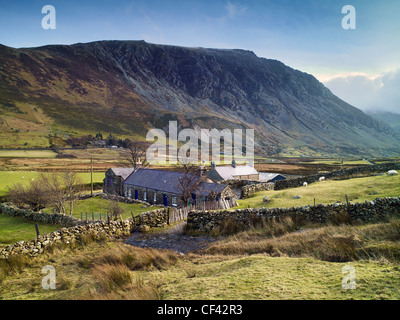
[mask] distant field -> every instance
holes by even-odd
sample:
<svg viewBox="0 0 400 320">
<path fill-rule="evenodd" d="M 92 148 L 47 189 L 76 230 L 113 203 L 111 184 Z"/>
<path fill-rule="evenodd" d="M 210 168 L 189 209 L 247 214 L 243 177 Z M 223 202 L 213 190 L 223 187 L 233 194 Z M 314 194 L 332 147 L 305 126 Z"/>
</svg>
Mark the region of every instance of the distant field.
<svg viewBox="0 0 400 320">
<path fill-rule="evenodd" d="M 343 164 L 341 159 L 318 159 L 320 160 L 316 160 L 306 163 L 315 164 L 321 164 L 338 165 L 342 165 L 340 164 L 347 165 L 371 165 L 372 163 L 367 160 L 362 160 L 358 159 L 352 160 L 343 160 Z"/>
<path fill-rule="evenodd" d="M 259 192 L 247 199 L 238 200 L 239 205 L 238 208 L 257 207 L 293 207 L 309 205 L 313 205 L 315 197 L 317 204 L 326 204 L 346 201 L 345 197 L 347 193 L 350 202 L 362 202 L 368 200 L 373 200 L 379 197 L 389 197 L 400 196 L 400 175 L 392 176 L 383 175 L 381 176 L 376 176 L 359 178 L 355 178 L 347 180 L 334 181 L 327 180 L 310 184 L 306 187 L 293 188 L 284 190 Z M 271 199 L 267 203 L 263 203 L 263 199 L 266 195 Z M 292 198 L 297 195 L 301 196 L 300 200 Z"/>
<path fill-rule="evenodd" d="M 0 150 L 0 157 L 17 158 L 55 158 L 57 154 L 54 151 L 50 150 Z"/>
<path fill-rule="evenodd" d="M 13 186 L 11 185 L 20 183 L 26 186 L 32 179 L 36 179 L 38 176 L 38 172 L 34 171 L 0 171 L 0 197 L 6 194 L 8 190 L 7 186 Z M 101 183 L 105 177 L 104 173 L 94 172 L 93 175 L 93 183 Z M 84 184 L 90 183 L 90 173 L 78 173 Z"/>
</svg>

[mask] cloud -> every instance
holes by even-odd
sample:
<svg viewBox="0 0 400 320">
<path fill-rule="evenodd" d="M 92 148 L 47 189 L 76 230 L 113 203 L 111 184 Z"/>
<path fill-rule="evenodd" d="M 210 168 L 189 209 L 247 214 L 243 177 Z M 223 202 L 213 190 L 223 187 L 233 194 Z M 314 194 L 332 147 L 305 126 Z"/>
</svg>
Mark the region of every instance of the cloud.
<svg viewBox="0 0 400 320">
<path fill-rule="evenodd" d="M 229 0 L 225 7 L 226 12 L 226 16 L 230 19 L 234 19 L 235 17 L 243 14 L 247 9 L 248 8 L 244 7 L 238 5 L 232 4 Z"/>
<path fill-rule="evenodd" d="M 400 69 L 395 70 L 378 75 L 369 75 L 362 73 L 353 73 L 345 75 L 339 75 L 324 81 L 324 85 L 330 89 L 333 93 L 343 100 L 360 109 L 366 111 L 386 111 L 400 114 Z"/>
</svg>

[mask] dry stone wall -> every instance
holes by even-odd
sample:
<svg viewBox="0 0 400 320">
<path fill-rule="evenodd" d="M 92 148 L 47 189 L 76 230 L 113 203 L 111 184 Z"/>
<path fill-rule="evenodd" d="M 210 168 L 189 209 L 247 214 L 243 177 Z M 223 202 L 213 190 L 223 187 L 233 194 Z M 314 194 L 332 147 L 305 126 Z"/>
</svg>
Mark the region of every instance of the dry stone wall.
<svg viewBox="0 0 400 320">
<path fill-rule="evenodd" d="M 30 210 L 20 209 L 4 202 L 3 204 L 0 204 L 0 214 L 3 214 L 11 216 L 25 218 L 23 219 L 34 221 L 41 223 L 65 226 L 69 227 L 70 226 L 74 226 L 81 223 L 81 221 L 69 215 L 57 214 L 48 214 L 40 212 L 34 212 Z"/>
<path fill-rule="evenodd" d="M 36 256 L 44 252 L 47 247 L 59 243 L 69 243 L 77 241 L 83 241 L 87 235 L 95 239 L 106 238 L 117 238 L 129 235 L 135 223 L 131 220 L 126 220 L 124 221 L 97 222 L 86 225 L 76 226 L 68 228 L 64 228 L 44 235 L 41 235 L 33 240 L 29 241 L 22 241 L 6 247 L 0 252 L 0 258 L 9 259 L 10 255 L 21 254 L 27 254 L 31 256 Z"/>
<path fill-rule="evenodd" d="M 59 243 L 66 243 L 84 240 L 86 236 L 90 236 L 95 239 L 106 238 L 113 239 L 128 236 L 136 227 L 140 227 L 145 230 L 155 227 L 161 227 L 168 223 L 168 208 L 159 209 L 143 213 L 138 217 L 121 221 L 97 221 L 92 223 L 88 223 L 67 215 L 55 214 L 36 213 L 28 210 L 19 209 L 7 204 L 0 204 L 0 214 L 3 214 L 22 218 L 42 223 L 66 226 L 58 230 L 47 234 L 41 235 L 33 240 L 29 241 L 21 241 L 5 247 L 0 253 L 0 258 L 7 258 L 11 255 L 18 254 L 27 254 L 31 256 L 35 256 L 44 252 L 47 247 Z"/>
<path fill-rule="evenodd" d="M 263 191 L 267 191 L 274 190 L 275 186 L 275 183 L 271 182 L 265 182 L 261 183 L 253 184 L 246 185 L 241 188 L 241 198 L 247 198 L 253 194 L 257 192 Z"/>
<path fill-rule="evenodd" d="M 374 219 L 385 219 L 392 215 L 400 213 L 400 197 L 392 198 L 378 198 L 373 201 L 367 201 L 363 203 L 347 204 L 337 204 L 283 208 L 251 208 L 247 209 L 208 211 L 192 211 L 188 213 L 187 223 L 189 228 L 203 232 L 208 232 L 219 227 L 225 220 L 230 219 L 244 226 L 250 227 L 250 222 L 255 216 L 262 217 L 266 219 L 289 217 L 296 219 L 308 219 L 308 221 L 323 223 L 343 214 L 348 214 L 349 219 L 353 221 L 370 221 Z"/>
</svg>

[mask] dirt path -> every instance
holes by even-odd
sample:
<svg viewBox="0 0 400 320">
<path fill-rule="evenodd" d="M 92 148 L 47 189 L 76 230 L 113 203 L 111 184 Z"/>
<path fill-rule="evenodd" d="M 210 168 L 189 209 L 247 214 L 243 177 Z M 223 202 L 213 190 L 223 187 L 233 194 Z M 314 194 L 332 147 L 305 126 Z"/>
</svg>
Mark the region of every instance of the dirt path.
<svg viewBox="0 0 400 320">
<path fill-rule="evenodd" d="M 151 248 L 172 250 L 182 254 L 202 249 L 206 247 L 217 239 L 209 237 L 196 237 L 183 234 L 183 228 L 186 222 L 183 222 L 170 229 L 156 233 L 146 234 L 148 233 L 135 232 L 124 242 L 127 244 L 143 248 Z"/>
</svg>

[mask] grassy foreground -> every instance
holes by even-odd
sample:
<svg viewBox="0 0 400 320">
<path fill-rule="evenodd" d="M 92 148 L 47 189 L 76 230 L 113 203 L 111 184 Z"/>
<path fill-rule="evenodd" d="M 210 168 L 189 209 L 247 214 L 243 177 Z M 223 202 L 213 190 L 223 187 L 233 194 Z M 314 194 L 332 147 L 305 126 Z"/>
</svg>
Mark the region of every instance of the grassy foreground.
<svg viewBox="0 0 400 320">
<path fill-rule="evenodd" d="M 200 299 L 220 299 L 225 300 L 248 299 L 256 300 L 281 299 L 323 300 L 368 299 L 400 299 L 400 259 L 399 255 L 400 227 L 398 217 L 386 222 L 362 225 L 321 225 L 298 229 L 285 225 L 271 225 L 226 237 L 201 252 L 188 254 L 183 256 L 167 250 L 144 249 L 126 245 L 121 242 L 92 242 L 90 237 L 81 244 L 58 245 L 50 251 L 34 259 L 20 257 L 5 261 L 0 260 L 0 299 L 149 299 L 153 300 Z M 46 290 L 41 287 L 42 276 L 41 269 L 46 265 L 54 266 L 56 271 L 56 290 Z M 355 290 L 342 287 L 349 265 L 354 271 Z"/>
</svg>

